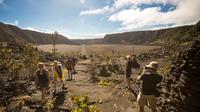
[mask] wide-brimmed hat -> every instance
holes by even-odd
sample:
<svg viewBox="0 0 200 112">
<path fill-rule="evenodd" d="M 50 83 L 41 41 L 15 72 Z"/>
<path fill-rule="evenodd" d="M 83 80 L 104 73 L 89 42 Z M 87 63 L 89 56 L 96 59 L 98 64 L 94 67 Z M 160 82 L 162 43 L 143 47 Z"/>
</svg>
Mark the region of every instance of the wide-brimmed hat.
<svg viewBox="0 0 200 112">
<path fill-rule="evenodd" d="M 130 57 L 132 56 L 128 55 L 127 54 L 126 59 L 130 59 Z"/>
<path fill-rule="evenodd" d="M 154 61 L 150 62 L 147 66 L 146 64 L 145 67 L 150 68 L 157 70 L 158 68 L 158 63 Z"/>
<path fill-rule="evenodd" d="M 53 66 L 56 65 L 60 64 L 60 62 L 56 60 L 52 63 Z"/>
<path fill-rule="evenodd" d="M 42 62 L 38 62 L 37 67 L 41 68 L 39 67 L 44 66 L 46 65 Z"/>
</svg>

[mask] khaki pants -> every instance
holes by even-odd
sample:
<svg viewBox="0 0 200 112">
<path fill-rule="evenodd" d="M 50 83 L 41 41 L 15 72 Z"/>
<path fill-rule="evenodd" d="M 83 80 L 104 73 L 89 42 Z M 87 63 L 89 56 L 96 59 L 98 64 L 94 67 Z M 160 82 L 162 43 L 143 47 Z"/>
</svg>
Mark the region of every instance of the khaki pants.
<svg viewBox="0 0 200 112">
<path fill-rule="evenodd" d="M 154 95 L 142 95 L 140 92 L 137 98 L 137 101 L 140 106 L 140 107 L 144 107 L 147 103 L 148 105 L 148 106 L 152 107 L 150 108 L 154 110 L 156 109 L 156 99 Z"/>
<path fill-rule="evenodd" d="M 41 95 L 41 100 L 44 101 L 46 100 L 47 93 L 47 89 L 46 88 L 42 88 L 41 90 L 42 96 Z"/>
</svg>

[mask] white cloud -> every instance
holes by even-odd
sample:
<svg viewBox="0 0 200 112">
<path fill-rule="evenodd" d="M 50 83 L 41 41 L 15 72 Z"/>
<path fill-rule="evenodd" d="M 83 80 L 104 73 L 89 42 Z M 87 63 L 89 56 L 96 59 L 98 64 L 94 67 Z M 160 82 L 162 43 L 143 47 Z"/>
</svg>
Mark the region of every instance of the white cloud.
<svg viewBox="0 0 200 112">
<path fill-rule="evenodd" d="M 15 22 L 5 22 L 3 23 L 8 24 L 18 26 L 19 25 L 19 21 L 17 20 L 13 21 Z"/>
<path fill-rule="evenodd" d="M 103 8 L 91 10 L 82 11 L 81 10 L 80 15 L 91 15 L 102 14 L 108 11 L 109 11 L 109 6 L 106 6 Z"/>
<path fill-rule="evenodd" d="M 171 24 L 174 26 L 186 25 L 193 24 L 200 20 L 200 12 L 199 14 L 200 6 L 200 1 L 198 0 L 182 0 L 176 1 L 168 0 L 167 2 L 175 4 L 178 3 L 176 7 L 177 8 L 173 10 L 168 12 L 162 12 L 160 11 L 160 7 L 153 7 L 142 10 L 138 8 L 131 9 L 127 9 L 121 10 L 121 11 L 114 14 L 109 17 L 109 21 L 118 22 L 120 22 L 122 27 L 119 29 L 124 30 L 133 30 L 150 29 L 154 29 L 160 27 L 161 27 L 162 24 L 164 28 L 170 24 Z M 154 1 L 152 0 L 143 0 L 146 1 Z M 165 0 L 163 0 L 164 2 L 166 1 Z M 157 0 L 160 1 L 162 0 Z M 119 1 L 121 0 L 117 0 Z"/>
<path fill-rule="evenodd" d="M 102 8 L 96 9 L 91 10 L 81 11 L 80 15 L 94 15 L 107 13 L 110 14 L 108 21 L 117 22 L 121 24 L 121 28 L 118 29 L 123 30 L 143 30 L 156 29 L 172 27 L 193 24 L 200 20 L 200 12 L 199 14 L 200 6 L 200 0 L 114 0 L 114 3 L 110 6 L 106 6 Z M 143 9 L 140 8 L 140 4 L 141 6 L 142 4 L 147 5 L 157 4 L 161 4 L 165 5 L 168 4 L 173 6 L 175 6 L 168 9 L 168 12 L 163 12 L 161 11 L 161 7 L 157 6 L 158 7 L 150 7 Z"/>
<path fill-rule="evenodd" d="M 34 31 L 41 32 L 41 30 L 36 29 L 32 27 L 25 27 L 27 28 L 22 28 L 22 29 Z"/>
<path fill-rule="evenodd" d="M 115 8 L 121 8 L 125 6 L 132 5 L 137 6 L 143 4 L 167 4 L 176 5 L 182 0 L 115 0 L 115 2 L 113 6 Z"/>
<path fill-rule="evenodd" d="M 94 15 L 101 14 L 109 12 L 112 13 L 117 11 L 123 8 L 128 6 L 136 8 L 134 7 L 136 7 L 142 4 L 170 4 L 175 6 L 180 3 L 181 0 L 115 0 L 113 4 L 114 5 L 109 6 L 111 7 L 107 6 L 106 6 L 102 8 L 89 10 L 83 11 L 81 11 L 80 15 Z"/>
<path fill-rule="evenodd" d="M 18 26 L 19 25 L 19 21 L 17 20 L 15 20 L 14 23 L 14 25 Z"/>
<path fill-rule="evenodd" d="M 80 3 L 83 4 L 85 3 L 85 0 L 80 0 Z"/>
</svg>

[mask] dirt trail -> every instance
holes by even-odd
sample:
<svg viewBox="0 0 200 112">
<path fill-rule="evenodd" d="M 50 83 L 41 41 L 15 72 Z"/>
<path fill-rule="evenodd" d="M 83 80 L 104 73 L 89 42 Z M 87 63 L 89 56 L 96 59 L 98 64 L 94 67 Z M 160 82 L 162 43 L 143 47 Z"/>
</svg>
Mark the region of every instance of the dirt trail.
<svg viewBox="0 0 200 112">
<path fill-rule="evenodd" d="M 104 78 L 102 79 L 117 80 L 121 83 L 110 86 L 101 86 L 100 87 L 98 83 L 91 83 L 90 78 L 91 77 L 89 73 L 88 74 L 88 70 L 90 66 L 90 61 L 89 59 L 87 60 L 80 60 L 75 67 L 77 74 L 73 75 L 74 80 L 70 81 L 65 81 L 65 88 L 64 93 L 61 89 L 61 86 L 59 87 L 60 89 L 58 94 L 56 98 L 57 100 L 57 110 L 63 110 L 67 112 L 69 112 L 65 110 L 71 109 L 73 104 L 72 103 L 69 99 L 70 95 L 81 96 L 86 95 L 89 97 L 90 101 L 94 103 L 100 108 L 101 112 L 138 112 L 138 106 L 136 101 L 136 97 L 131 92 L 127 90 L 126 85 L 125 79 L 124 75 L 113 75 L 110 77 Z M 41 92 L 38 92 L 34 94 L 33 93 L 32 98 L 35 99 L 39 100 L 41 96 Z M 51 83 L 49 91 L 50 91 L 48 96 L 51 100 L 53 97 L 52 93 L 53 89 L 53 84 Z M 152 112 L 147 109 L 145 112 Z M 64 77 L 67 78 L 67 76 Z"/>
<path fill-rule="evenodd" d="M 119 85 L 111 86 L 100 87 L 98 84 L 99 83 L 92 83 L 89 81 L 90 77 L 90 75 L 86 72 L 88 68 L 88 64 L 90 63 L 90 60 L 83 60 L 78 63 L 76 67 L 76 71 L 78 72 L 74 77 L 75 80 L 67 82 L 66 84 L 69 91 L 72 95 L 87 95 L 92 102 L 96 102 L 99 107 L 100 107 L 102 112 L 135 112 L 137 108 L 133 108 L 136 106 L 136 103 L 130 101 L 132 94 L 123 87 L 125 86 L 121 86 L 121 88 Z"/>
<path fill-rule="evenodd" d="M 117 80 L 121 83 L 110 86 L 99 86 L 98 83 L 91 83 L 90 78 L 91 77 L 88 71 L 90 66 L 91 61 L 88 59 L 86 60 L 81 60 L 77 63 L 75 68 L 77 73 L 78 74 L 73 75 L 74 80 L 70 81 L 65 81 L 65 86 L 67 89 L 67 93 L 60 95 L 60 100 L 61 100 L 58 106 L 59 109 L 64 110 L 68 108 L 70 108 L 71 103 L 69 100 L 69 96 L 72 95 L 79 96 L 87 95 L 89 98 L 91 102 L 96 103 L 96 105 L 100 108 L 101 112 L 138 112 L 138 106 L 136 102 L 136 98 L 131 92 L 127 90 L 126 85 L 125 79 L 124 75 L 113 75 L 110 77 L 104 78 L 102 79 Z M 81 54 L 85 55 L 86 53 L 87 55 L 87 51 L 84 45 L 83 45 L 81 49 Z M 34 96 L 38 98 L 40 98 L 40 93 L 36 93 Z M 51 83 L 50 92 L 53 87 Z M 53 96 L 51 95 L 47 95 L 51 98 Z M 67 76 L 64 77 L 67 78 Z"/>
<path fill-rule="evenodd" d="M 91 63 L 90 60 L 80 60 L 76 66 L 76 68 L 77 74 L 73 76 L 75 80 L 71 81 L 72 82 L 67 82 L 67 87 L 69 91 L 72 95 L 87 95 L 91 101 L 92 102 L 96 102 L 96 104 L 101 108 L 99 109 L 103 112 L 136 112 L 136 108 L 134 108 L 136 104 L 135 102 L 131 102 L 129 97 L 131 97 L 131 93 L 125 89 L 124 90 L 124 85 L 121 85 L 121 87 L 118 85 L 112 86 L 108 86 L 102 87 L 97 84 L 99 83 L 92 83 L 89 81 L 91 76 L 89 76 L 91 75 L 87 72 L 90 66 L 89 64 Z M 81 54 L 83 54 L 83 55 L 87 54 L 87 51 L 84 45 L 82 45 L 81 50 Z M 115 77 L 121 79 L 123 78 L 121 77 Z"/>
</svg>

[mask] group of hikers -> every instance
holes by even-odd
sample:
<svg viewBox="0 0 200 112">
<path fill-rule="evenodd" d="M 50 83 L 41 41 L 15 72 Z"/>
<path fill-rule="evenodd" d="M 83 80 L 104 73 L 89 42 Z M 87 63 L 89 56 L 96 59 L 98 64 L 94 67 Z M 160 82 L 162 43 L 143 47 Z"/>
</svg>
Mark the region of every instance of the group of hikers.
<svg viewBox="0 0 200 112">
<path fill-rule="evenodd" d="M 49 73 L 47 69 L 46 70 L 45 64 L 41 62 L 38 63 L 38 69 L 36 72 L 35 82 L 36 86 L 39 90 L 41 90 L 42 95 L 41 97 L 42 101 L 45 101 L 46 99 L 47 94 L 47 90 L 49 87 L 50 82 L 50 78 L 48 77 L 53 77 L 54 89 L 54 93 L 56 93 L 57 92 L 58 78 L 62 84 L 62 88 L 64 88 L 64 69 L 62 68 L 66 68 L 67 69 L 68 79 L 66 80 L 71 81 L 73 78 L 73 74 L 75 71 L 75 66 L 77 59 L 73 57 L 68 57 L 66 61 L 62 64 L 60 63 L 62 62 L 55 61 L 51 64 L 50 71 Z M 158 63 L 154 61 L 153 61 L 146 65 L 145 65 L 141 74 L 139 74 L 137 79 L 136 80 L 136 84 L 139 84 L 140 91 L 137 97 L 137 100 L 140 107 L 140 112 L 144 112 L 144 109 L 145 105 L 149 105 L 153 112 L 156 112 L 156 100 L 155 95 L 156 85 L 162 81 L 162 76 L 157 73 L 158 65 Z M 131 79 L 132 69 L 135 68 L 135 69 L 140 68 L 140 66 L 136 60 L 136 55 L 127 55 L 126 59 L 127 59 L 125 66 L 125 73 L 127 81 L 127 84 L 128 90 L 131 90 Z"/>
<path fill-rule="evenodd" d="M 75 66 L 77 59 L 74 57 L 69 57 L 62 63 L 58 61 L 54 61 L 51 65 L 48 71 L 43 62 L 39 62 L 37 66 L 38 68 L 35 75 L 35 82 L 36 88 L 40 90 L 42 94 L 41 99 L 43 101 L 47 100 L 46 99 L 47 93 L 47 89 L 49 88 L 50 80 L 52 80 L 54 85 L 53 84 L 54 88 L 53 94 L 55 94 L 57 93 L 58 79 L 62 84 L 62 88 L 63 90 L 65 86 L 64 84 L 65 78 L 65 74 L 67 74 L 68 78 L 66 78 L 66 81 L 70 81 L 73 80 L 73 75 L 75 72 Z"/>
<path fill-rule="evenodd" d="M 139 105 L 140 109 L 139 112 L 144 112 L 144 108 L 146 104 L 147 105 L 152 109 L 152 112 L 156 112 L 156 99 L 155 95 L 156 89 L 156 85 L 162 81 L 163 77 L 157 73 L 158 66 L 158 62 L 152 61 L 147 65 L 145 65 L 143 69 L 141 74 L 138 74 L 138 76 L 136 80 L 136 84 L 140 85 L 139 86 L 139 93 L 137 97 L 137 101 Z M 127 86 L 130 91 L 131 89 L 131 80 L 132 68 L 136 68 L 134 69 L 140 68 L 140 66 L 136 60 L 136 55 L 131 55 L 133 56 L 127 55 L 126 59 L 127 59 L 126 65 L 125 68 L 125 72 L 127 80 Z"/>
</svg>

